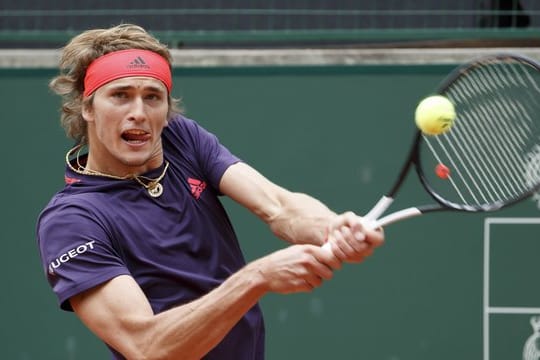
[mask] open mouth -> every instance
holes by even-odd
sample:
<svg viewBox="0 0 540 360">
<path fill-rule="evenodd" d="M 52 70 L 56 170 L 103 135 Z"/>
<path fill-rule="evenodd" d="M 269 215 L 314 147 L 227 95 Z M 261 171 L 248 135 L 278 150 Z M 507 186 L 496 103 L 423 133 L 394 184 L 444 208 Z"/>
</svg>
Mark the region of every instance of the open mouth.
<svg viewBox="0 0 540 360">
<path fill-rule="evenodd" d="M 122 139 L 127 142 L 133 144 L 140 144 L 145 142 L 149 140 L 151 136 L 148 132 L 142 130 L 136 129 L 132 129 L 134 130 L 130 130 L 124 131 L 121 135 Z"/>
</svg>

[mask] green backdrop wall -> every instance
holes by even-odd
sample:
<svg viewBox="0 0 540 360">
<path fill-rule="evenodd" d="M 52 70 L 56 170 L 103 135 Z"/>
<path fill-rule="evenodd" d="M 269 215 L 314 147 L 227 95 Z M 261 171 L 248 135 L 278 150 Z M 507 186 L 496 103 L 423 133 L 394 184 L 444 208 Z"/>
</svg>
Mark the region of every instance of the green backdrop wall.
<svg viewBox="0 0 540 360">
<path fill-rule="evenodd" d="M 344 266 L 332 280 L 310 294 L 270 295 L 261 300 L 267 324 L 267 359 L 366 359 L 373 360 L 482 359 L 485 347 L 491 350 L 491 359 L 520 358 L 525 341 L 534 334 L 529 322 L 534 310 L 513 316 L 500 314 L 490 322 L 490 339 L 486 342 L 484 261 L 485 223 L 488 217 L 534 218 L 539 216 L 537 202 L 530 200 L 511 209 L 488 215 L 436 214 L 392 225 L 386 229 L 387 244 L 364 264 Z M 414 108 L 419 99 L 430 94 L 452 66 L 426 66 L 280 67 L 262 68 L 174 69 L 175 96 L 182 97 L 187 115 L 218 135 L 224 144 L 271 179 L 288 188 L 314 195 L 338 212 L 352 210 L 361 213 L 368 209 L 391 184 L 412 138 Z M 63 185 L 64 153 L 71 145 L 59 127 L 59 99 L 48 91 L 47 84 L 56 70 L 0 70 L 0 100 L 2 115 L 0 150 L 4 157 L 4 172 L 2 176 L 1 238 L 2 249 L 0 267 L 3 277 L 0 300 L 2 344 L 0 358 L 14 360 L 92 360 L 110 358 L 105 347 L 81 325 L 73 314 L 60 311 L 42 273 L 34 235 L 36 217 L 53 193 Z M 507 226 L 493 237 L 499 244 L 493 254 L 494 278 L 489 281 L 501 306 L 540 306 L 540 292 L 534 282 L 537 265 L 532 254 L 538 254 L 538 226 Z M 257 218 L 225 198 L 248 260 L 264 255 L 283 246 Z M 410 176 L 396 207 L 425 198 Z M 529 239 L 525 254 L 515 239 Z M 509 282 L 507 274 L 514 274 L 518 280 Z M 520 288 L 528 288 L 520 298 Z M 517 263 L 520 273 L 514 273 Z"/>
</svg>

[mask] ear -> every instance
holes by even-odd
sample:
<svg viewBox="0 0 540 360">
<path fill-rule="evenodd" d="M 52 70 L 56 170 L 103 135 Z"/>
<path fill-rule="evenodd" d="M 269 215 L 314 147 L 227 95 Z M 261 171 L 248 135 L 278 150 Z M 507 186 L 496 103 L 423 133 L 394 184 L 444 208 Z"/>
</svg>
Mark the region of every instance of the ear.
<svg viewBox="0 0 540 360">
<path fill-rule="evenodd" d="M 85 121 L 90 122 L 94 121 L 94 117 L 93 106 L 91 102 L 84 102 L 82 105 L 81 115 Z"/>
</svg>

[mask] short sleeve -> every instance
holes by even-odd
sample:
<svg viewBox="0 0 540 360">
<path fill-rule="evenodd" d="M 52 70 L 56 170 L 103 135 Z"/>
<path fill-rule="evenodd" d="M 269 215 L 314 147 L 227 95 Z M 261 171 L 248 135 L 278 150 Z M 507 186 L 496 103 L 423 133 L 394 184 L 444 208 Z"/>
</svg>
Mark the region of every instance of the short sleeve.
<svg viewBox="0 0 540 360">
<path fill-rule="evenodd" d="M 38 219 L 37 230 L 37 236 L 42 264 L 49 283 L 57 297 L 60 307 L 65 310 L 72 310 L 69 301 L 71 297 L 107 281 L 117 276 L 130 274 L 120 255 L 114 247 L 110 236 L 95 214 L 83 206 L 66 204 L 55 204 L 46 208 Z"/>
<path fill-rule="evenodd" d="M 230 150 L 220 143 L 218 137 L 205 129 L 193 120 L 179 116 L 170 121 L 167 131 L 168 137 L 172 146 L 178 150 L 182 156 L 193 156 L 193 159 L 188 159 L 188 161 L 194 161 L 202 171 L 206 180 L 217 190 L 224 172 L 233 164 L 241 161 L 238 157 L 232 154 Z"/>
</svg>

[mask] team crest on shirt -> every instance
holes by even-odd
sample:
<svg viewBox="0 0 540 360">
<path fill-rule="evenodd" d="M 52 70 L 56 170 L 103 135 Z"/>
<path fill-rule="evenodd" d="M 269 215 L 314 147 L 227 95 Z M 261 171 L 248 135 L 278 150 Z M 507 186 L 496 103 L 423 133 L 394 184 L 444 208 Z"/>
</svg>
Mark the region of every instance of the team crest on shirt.
<svg viewBox="0 0 540 360">
<path fill-rule="evenodd" d="M 188 183 L 190 186 L 191 192 L 194 198 L 198 200 L 200 197 L 202 193 L 206 188 L 206 182 L 197 179 L 189 178 L 188 179 Z"/>
<path fill-rule="evenodd" d="M 64 176 L 64 180 L 67 185 L 70 185 L 81 181 L 80 179 L 72 178 L 73 177 Z"/>
</svg>

